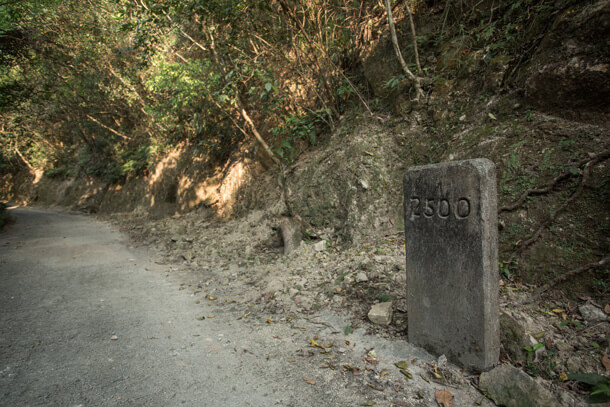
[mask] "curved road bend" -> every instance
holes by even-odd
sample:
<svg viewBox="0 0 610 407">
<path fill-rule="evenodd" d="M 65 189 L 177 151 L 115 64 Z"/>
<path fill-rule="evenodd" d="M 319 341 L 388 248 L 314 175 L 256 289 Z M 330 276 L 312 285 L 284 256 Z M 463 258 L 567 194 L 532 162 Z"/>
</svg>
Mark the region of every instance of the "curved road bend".
<svg viewBox="0 0 610 407">
<path fill-rule="evenodd" d="M 210 309 L 211 305 L 198 305 L 186 291 L 178 291 L 180 274 L 173 273 L 166 277 L 165 268 L 153 262 L 154 253 L 127 248 L 127 238 L 108 225 L 89 217 L 29 209 L 17 209 L 10 212 L 17 222 L 0 234 L 0 406 L 263 406 L 350 405 L 358 400 L 340 394 L 346 389 L 312 386 L 304 382 L 300 372 L 291 373 L 292 366 L 273 357 L 284 346 L 260 329 L 222 316 L 223 309 Z M 198 321 L 196 317 L 217 312 L 217 318 Z"/>
</svg>

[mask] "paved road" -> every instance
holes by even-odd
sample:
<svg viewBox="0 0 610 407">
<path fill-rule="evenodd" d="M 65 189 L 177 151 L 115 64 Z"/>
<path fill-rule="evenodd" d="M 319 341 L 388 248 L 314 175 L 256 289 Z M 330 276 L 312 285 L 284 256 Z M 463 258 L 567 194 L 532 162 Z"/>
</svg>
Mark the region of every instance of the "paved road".
<svg viewBox="0 0 610 407">
<path fill-rule="evenodd" d="M 11 210 L 16 223 L 0 234 L 0 406 L 267 406 L 348 405 L 363 401 L 355 392 L 329 386 L 312 386 L 302 380 L 302 372 L 293 372 L 284 357 L 295 350 L 290 341 L 282 342 L 263 327 L 236 322 L 234 318 L 222 318 L 223 310 L 196 304 L 192 294 L 179 290 L 181 276 L 167 273 L 165 267 L 154 263 L 154 253 L 127 248 L 128 240 L 108 225 L 88 217 L 27 209 Z M 217 312 L 218 318 L 201 321 L 196 317 Z"/>
</svg>

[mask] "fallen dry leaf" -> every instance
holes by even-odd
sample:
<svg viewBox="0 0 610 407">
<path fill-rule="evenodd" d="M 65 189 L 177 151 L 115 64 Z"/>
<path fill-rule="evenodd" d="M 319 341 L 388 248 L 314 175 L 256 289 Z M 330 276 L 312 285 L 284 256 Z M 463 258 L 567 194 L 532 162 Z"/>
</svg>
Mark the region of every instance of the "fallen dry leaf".
<svg viewBox="0 0 610 407">
<path fill-rule="evenodd" d="M 309 384 L 314 385 L 317 383 L 313 380 L 307 378 L 303 378 L 303 380 Z"/>
<path fill-rule="evenodd" d="M 610 370 L 610 358 L 607 354 L 602 357 L 602 363 L 605 368 L 606 371 Z"/>
<path fill-rule="evenodd" d="M 396 362 L 395 365 L 397 367 L 400 369 L 406 369 L 410 366 L 409 365 L 406 361 L 398 361 L 400 362 Z"/>
<path fill-rule="evenodd" d="M 604 309 L 604 312 L 608 314 L 610 314 L 610 304 L 607 304 Z"/>
<path fill-rule="evenodd" d="M 447 390 L 438 390 L 440 391 L 436 391 L 435 396 L 436 401 L 440 407 L 451 407 L 452 405 L 453 394 Z"/>
<path fill-rule="evenodd" d="M 421 378 L 426 382 L 428 383 L 430 382 L 428 378 L 427 378 L 422 374 L 420 374 Z"/>
<path fill-rule="evenodd" d="M 323 346 L 318 343 L 317 343 L 315 339 L 311 339 L 311 338 L 309 339 L 311 343 L 312 348 L 313 347 L 317 347 L 321 349 L 325 349 L 324 346 Z"/>
</svg>

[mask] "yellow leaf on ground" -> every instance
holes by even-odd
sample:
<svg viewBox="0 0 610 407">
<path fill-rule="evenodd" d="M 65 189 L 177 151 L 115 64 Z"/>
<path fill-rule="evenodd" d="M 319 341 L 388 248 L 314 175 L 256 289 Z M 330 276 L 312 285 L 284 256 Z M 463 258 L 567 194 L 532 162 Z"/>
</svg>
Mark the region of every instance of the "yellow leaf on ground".
<svg viewBox="0 0 610 407">
<path fill-rule="evenodd" d="M 546 332 L 544 331 L 536 333 L 533 336 L 534 338 L 538 340 L 542 338 L 546 335 Z"/>
<path fill-rule="evenodd" d="M 440 407 L 452 407 L 452 404 L 453 394 L 447 390 L 438 390 L 440 391 L 436 391 L 435 396 L 436 401 Z"/>
<path fill-rule="evenodd" d="M 310 340 L 312 348 L 313 347 L 317 347 L 323 349 L 324 349 L 326 348 L 315 341 L 315 340 L 310 338 L 309 340 Z"/>
<path fill-rule="evenodd" d="M 566 312 L 565 311 L 564 309 L 560 308 L 556 308 L 552 310 L 554 313 L 559 314 Z"/>
<path fill-rule="evenodd" d="M 410 366 L 409 365 L 406 361 L 398 361 L 400 362 L 396 362 L 395 365 L 397 367 L 400 369 L 406 369 Z"/>
<path fill-rule="evenodd" d="M 566 373 L 562 372 L 559 376 L 560 380 L 564 381 L 564 382 L 568 380 L 568 377 Z"/>
</svg>

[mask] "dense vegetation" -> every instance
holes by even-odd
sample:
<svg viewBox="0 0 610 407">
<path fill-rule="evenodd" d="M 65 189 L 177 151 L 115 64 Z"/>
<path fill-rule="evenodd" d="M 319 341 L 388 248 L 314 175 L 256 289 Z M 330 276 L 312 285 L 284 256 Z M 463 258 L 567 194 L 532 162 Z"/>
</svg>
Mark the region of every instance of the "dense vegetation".
<svg viewBox="0 0 610 407">
<path fill-rule="evenodd" d="M 371 111 L 383 109 L 383 101 L 374 94 L 362 71 L 363 56 L 376 38 L 387 36 L 387 14 L 383 2 L 339 0 L 167 0 L 159 1 L 137 0 L 7 0 L 0 3 L 0 170 L 13 171 L 24 167 L 43 168 L 48 176 L 92 175 L 114 182 L 145 172 L 152 162 L 167 149 L 184 143 L 196 152 L 220 163 L 241 141 L 258 142 L 270 161 L 292 160 L 294 152 L 310 145 L 350 107 Z M 422 49 L 422 67 L 414 56 L 415 44 L 404 40 L 400 45 L 407 53 L 407 62 L 427 93 L 443 78 L 456 77 L 468 56 L 481 50 L 489 62 L 501 56 L 516 62 L 535 34 L 543 32 L 550 17 L 551 1 L 525 0 L 514 2 L 451 2 L 415 1 L 397 2 L 391 6 L 398 20 L 408 21 L 406 10 L 416 16 L 443 12 L 436 29 L 416 37 Z M 444 65 L 427 66 L 426 53 L 451 41 L 460 43 L 444 56 Z M 383 79 L 389 93 L 409 81 L 402 71 Z M 411 36 L 406 24 L 402 40 Z"/>
</svg>

